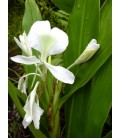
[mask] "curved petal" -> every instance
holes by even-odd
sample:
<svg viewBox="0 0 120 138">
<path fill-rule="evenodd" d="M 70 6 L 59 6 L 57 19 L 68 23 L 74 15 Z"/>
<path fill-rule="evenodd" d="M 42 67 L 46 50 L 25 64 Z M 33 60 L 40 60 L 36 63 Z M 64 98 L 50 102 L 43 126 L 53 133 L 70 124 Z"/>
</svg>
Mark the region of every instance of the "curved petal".
<svg viewBox="0 0 120 138">
<path fill-rule="evenodd" d="M 45 65 L 53 75 L 53 76 L 62 82 L 70 84 L 73 84 L 75 79 L 75 77 L 73 73 L 66 69 L 60 66 L 54 66 L 49 64 L 45 62 L 44 63 Z"/>
<path fill-rule="evenodd" d="M 14 39 L 16 43 L 19 47 L 20 49 L 21 47 L 21 50 L 25 51 L 25 49 L 19 40 L 15 37 L 14 38 Z"/>
<path fill-rule="evenodd" d="M 48 35 L 50 32 L 50 28 L 51 30 L 49 21 L 36 21 L 32 26 L 29 33 L 27 37 L 28 38 L 28 42 L 31 47 L 39 51 L 40 52 L 41 52 L 43 43 L 43 40 L 41 38 L 42 35 Z"/>
<path fill-rule="evenodd" d="M 28 82 L 28 78 L 27 76 L 24 80 L 24 77 L 21 77 L 18 82 L 18 89 L 23 93 L 27 95 L 26 91 Z"/>
<path fill-rule="evenodd" d="M 34 88 L 27 98 L 24 108 L 25 112 L 26 112 L 25 116 L 23 120 L 23 125 L 25 129 L 30 123 L 31 123 L 33 119 L 34 109 L 33 110 L 35 102 L 36 90 L 38 86 L 39 82 L 37 82 Z"/>
<path fill-rule="evenodd" d="M 44 110 L 39 107 L 39 100 L 37 98 L 37 102 L 38 103 L 34 102 L 33 107 L 33 119 L 34 125 L 36 129 L 39 129 L 40 121 L 41 115 L 43 114 Z"/>
<path fill-rule="evenodd" d="M 25 129 L 26 129 L 28 125 L 32 122 L 32 116 L 30 116 L 27 112 L 22 122 L 23 125 Z"/>
<path fill-rule="evenodd" d="M 29 65 L 33 64 L 40 63 L 40 60 L 38 59 L 34 56 L 30 56 L 28 57 L 20 55 L 16 55 L 18 56 L 11 57 L 11 60 L 15 62 Z"/>
<path fill-rule="evenodd" d="M 69 68 L 73 67 L 74 65 L 83 63 L 87 61 L 96 53 L 100 46 L 100 44 L 97 44 L 97 43 L 96 39 L 92 39 L 89 44 L 88 44 L 86 48 L 78 58 Z"/>
<path fill-rule="evenodd" d="M 50 34 L 53 39 L 54 37 L 55 42 L 51 48 L 49 52 L 49 55 L 52 55 L 59 54 L 65 51 L 68 45 L 68 37 L 66 33 L 59 29 L 55 27 L 55 28 L 52 29 Z"/>
<path fill-rule="evenodd" d="M 97 44 L 97 40 L 96 39 L 92 39 L 88 45 L 87 44 L 86 50 L 96 50 L 96 52 L 99 48 L 100 46 L 101 45 Z"/>
</svg>

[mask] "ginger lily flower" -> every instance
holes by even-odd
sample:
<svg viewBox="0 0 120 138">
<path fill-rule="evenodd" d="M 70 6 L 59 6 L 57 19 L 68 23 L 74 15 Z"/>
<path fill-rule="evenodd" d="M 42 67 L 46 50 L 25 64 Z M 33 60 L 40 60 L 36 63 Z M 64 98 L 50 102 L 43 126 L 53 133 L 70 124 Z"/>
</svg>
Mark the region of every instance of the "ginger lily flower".
<svg viewBox="0 0 120 138">
<path fill-rule="evenodd" d="M 54 66 L 46 62 L 47 61 L 47 57 L 52 55 L 59 54 L 65 51 L 68 45 L 68 37 L 66 33 L 59 29 L 55 27 L 56 28 L 51 29 L 49 21 L 38 21 L 33 24 L 27 37 L 27 39 L 29 46 L 40 52 L 41 56 L 40 55 L 38 59 L 36 56 L 27 56 L 29 57 L 19 55 L 11 58 L 12 60 L 16 62 L 30 65 L 31 64 L 37 64 L 37 63 L 45 65 L 48 70 L 52 73 L 54 77 L 61 81 L 65 83 L 71 84 L 75 83 L 74 82 L 75 77 L 74 77 L 73 73 L 66 69 L 60 66 Z"/>
<path fill-rule="evenodd" d="M 24 109 L 26 113 L 25 115 L 22 123 L 25 129 L 33 120 L 34 125 L 36 129 L 39 129 L 40 121 L 39 123 L 40 119 L 40 118 L 44 111 L 39 106 L 39 102 L 36 92 L 36 90 L 38 86 L 39 82 L 37 82 L 34 88 L 30 94 L 29 95 L 27 99 L 25 104 Z"/>
<path fill-rule="evenodd" d="M 83 63 L 87 61 L 96 53 L 100 46 L 100 44 L 97 44 L 97 43 L 96 39 L 92 39 L 89 44 L 88 44 L 86 48 L 83 52 L 73 64 L 68 67 L 68 69 L 69 69 L 78 64 L 79 64 Z"/>
</svg>

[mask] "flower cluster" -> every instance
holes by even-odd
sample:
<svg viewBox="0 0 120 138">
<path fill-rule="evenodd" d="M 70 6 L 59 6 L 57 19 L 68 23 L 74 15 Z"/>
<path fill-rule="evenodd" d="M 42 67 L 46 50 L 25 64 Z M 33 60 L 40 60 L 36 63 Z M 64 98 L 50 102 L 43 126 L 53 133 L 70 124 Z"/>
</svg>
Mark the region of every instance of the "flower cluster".
<svg viewBox="0 0 120 138">
<path fill-rule="evenodd" d="M 58 66 L 51 65 L 51 62 L 47 59 L 53 55 L 59 54 L 65 51 L 68 45 L 68 37 L 66 33 L 59 29 L 55 27 L 51 29 L 49 21 L 36 21 L 32 26 L 27 36 L 25 32 L 23 33 L 24 34 L 19 36 L 19 41 L 18 39 L 14 37 L 14 39 L 17 44 L 21 49 L 22 51 L 22 55 L 18 55 L 10 58 L 15 62 L 20 63 L 28 65 L 34 64 L 36 68 L 36 72 L 27 74 L 23 76 L 19 79 L 18 86 L 19 90 L 27 95 L 26 88 L 27 90 L 27 79 L 29 75 L 34 75 L 34 77 L 37 75 L 41 77 L 41 79 L 45 79 L 47 72 L 47 68 L 55 78 L 63 83 L 72 84 L 74 83 L 75 77 L 73 73 L 68 70 L 69 69 L 74 66 L 81 63 L 85 62 L 91 58 L 96 52 L 99 48 L 99 45 L 95 39 L 92 39 L 91 41 L 83 52 L 74 63 L 69 66 L 67 70 L 63 67 L 58 65 Z M 40 108 L 39 103 L 39 98 L 36 91 L 39 84 L 37 81 L 31 93 L 28 96 L 25 104 L 24 109 L 26 113 L 23 120 L 23 125 L 25 129 L 33 120 L 34 125 L 36 129 L 39 129 L 40 122 L 40 118 L 44 111 Z M 37 51 L 38 51 L 39 55 L 34 55 L 32 51 L 33 49 Z M 40 69 L 41 65 L 44 69 L 43 73 Z M 33 81 L 34 83 L 34 79 L 33 77 Z M 34 84 L 33 82 L 32 85 Z"/>
<path fill-rule="evenodd" d="M 21 35 L 19 37 L 20 41 L 16 38 L 14 38 L 14 39 L 17 44 L 21 49 L 23 53 L 23 55 L 18 55 L 10 58 L 15 62 L 20 63 L 28 65 L 35 64 L 36 67 L 41 66 L 43 66 L 50 71 L 55 78 L 64 83 L 73 84 L 75 79 L 75 77 L 72 72 L 71 72 L 67 69 L 64 68 L 60 66 L 54 66 L 47 62 L 47 59 L 49 56 L 59 54 L 65 51 L 68 45 L 68 37 L 66 33 L 59 29 L 55 27 L 56 28 L 51 29 L 49 21 L 36 21 L 32 26 L 27 36 L 25 32 Z M 39 129 L 39 123 L 40 117 L 43 113 L 43 108 L 42 110 L 39 106 L 39 100 L 37 95 L 36 92 L 39 82 L 37 82 L 33 90 L 29 95 L 27 98 L 24 108 L 26 114 L 23 120 L 23 125 L 25 129 L 32 121 L 33 120 L 34 125 L 36 129 Z M 24 93 L 26 94 L 27 82 L 27 76 L 35 74 L 33 75 L 36 75 L 43 76 L 44 74 L 31 73 L 20 78 L 18 85 L 18 89 L 19 89 Z M 39 52 L 39 56 L 33 55 L 32 52 L 32 48 L 38 51 Z M 23 78 L 26 77 L 25 79 Z"/>
</svg>

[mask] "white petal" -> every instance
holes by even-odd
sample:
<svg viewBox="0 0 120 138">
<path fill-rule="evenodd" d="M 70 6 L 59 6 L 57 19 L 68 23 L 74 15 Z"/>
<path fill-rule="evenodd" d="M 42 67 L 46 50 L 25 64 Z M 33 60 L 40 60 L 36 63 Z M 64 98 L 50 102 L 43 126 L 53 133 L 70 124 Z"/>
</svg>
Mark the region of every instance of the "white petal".
<svg viewBox="0 0 120 138">
<path fill-rule="evenodd" d="M 24 77 L 21 77 L 19 80 L 18 84 L 18 88 L 22 93 L 27 94 L 26 92 L 28 80 L 27 76 L 24 80 Z"/>
<path fill-rule="evenodd" d="M 101 45 L 97 44 L 97 40 L 96 39 L 92 39 L 88 45 L 87 44 L 86 50 L 96 50 L 96 52 L 99 48 L 100 46 Z"/>
<path fill-rule="evenodd" d="M 73 73 L 66 69 L 60 66 L 54 66 L 49 64 L 45 62 L 44 63 L 45 65 L 53 75 L 53 76 L 62 82 L 70 84 L 73 84 L 75 79 L 75 75 L 74 77 Z"/>
<path fill-rule="evenodd" d="M 96 43 L 98 42 L 94 39 L 92 39 L 89 44 L 88 44 L 86 48 L 83 52 L 73 64 L 72 67 L 74 65 L 83 63 L 87 61 L 96 53 L 100 46 L 100 45 Z"/>
<path fill-rule="evenodd" d="M 40 121 L 41 115 L 43 114 L 44 110 L 39 107 L 39 100 L 37 98 L 37 102 L 38 103 L 34 102 L 33 107 L 33 122 L 36 129 L 39 129 Z"/>
<path fill-rule="evenodd" d="M 30 56 L 28 57 L 20 55 L 16 55 L 18 56 L 11 57 L 11 61 L 12 60 L 15 62 L 29 65 L 33 64 L 40 63 L 40 60 L 38 59 L 34 56 Z"/>
<path fill-rule="evenodd" d="M 44 35 L 48 35 L 50 32 L 50 25 L 49 21 L 36 21 L 32 26 L 29 33 L 27 39 L 28 37 L 28 42 L 31 47 L 39 51 L 40 53 L 41 51 L 42 48 L 41 48 L 43 44 L 42 39 L 41 41 L 41 36 Z"/>
<path fill-rule="evenodd" d="M 65 51 L 68 45 L 68 37 L 66 33 L 61 30 L 57 28 L 53 28 L 51 31 L 50 36 L 51 34 L 51 37 L 55 39 L 55 42 L 51 48 L 49 52 L 49 55 L 52 55 L 59 54 Z"/>
<path fill-rule="evenodd" d="M 30 97 L 31 93 L 30 94 L 27 98 L 24 108 L 24 111 L 27 113 L 25 115 L 22 123 L 25 129 L 30 123 L 31 123 L 33 118 L 32 115 L 32 110 L 30 101 Z M 34 98 L 34 97 L 33 96 L 33 98 Z"/>
<path fill-rule="evenodd" d="M 21 49 L 22 50 L 24 51 L 25 50 L 23 46 L 19 40 L 15 37 L 14 38 L 14 39 L 16 43 Z"/>
<path fill-rule="evenodd" d="M 26 113 L 24 118 L 23 121 L 24 128 L 25 128 L 32 122 L 33 118 L 33 112 L 34 110 L 33 109 L 35 101 L 36 91 L 36 90 L 38 86 L 39 82 L 37 82 L 34 88 L 27 98 L 24 108 L 24 109 Z"/>
<path fill-rule="evenodd" d="M 26 128 L 32 121 L 32 116 L 30 116 L 27 112 L 26 115 L 25 115 L 23 120 L 22 123 L 25 129 L 26 129 Z"/>
<path fill-rule="evenodd" d="M 21 35 L 19 36 L 20 42 L 15 36 L 14 39 L 17 44 L 21 49 L 23 52 L 24 53 L 28 56 L 32 56 L 32 50 L 30 46 L 29 47 L 26 34 L 24 31 L 23 35 Z"/>
</svg>

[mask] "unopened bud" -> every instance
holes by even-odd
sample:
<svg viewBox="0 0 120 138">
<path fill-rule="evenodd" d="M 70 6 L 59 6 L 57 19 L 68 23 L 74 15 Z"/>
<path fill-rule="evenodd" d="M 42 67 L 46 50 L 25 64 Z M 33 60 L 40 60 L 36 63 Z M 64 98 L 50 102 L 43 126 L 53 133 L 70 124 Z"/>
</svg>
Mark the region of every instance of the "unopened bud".
<svg viewBox="0 0 120 138">
<path fill-rule="evenodd" d="M 85 62 L 89 60 L 96 52 L 99 48 L 100 46 L 100 45 L 96 43 L 98 42 L 94 39 L 92 39 L 89 44 L 88 44 L 86 48 L 83 52 L 73 64 L 68 67 L 68 69 L 69 69 L 74 66 L 78 64 L 84 63 Z"/>
</svg>

